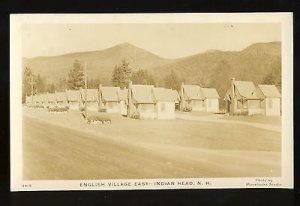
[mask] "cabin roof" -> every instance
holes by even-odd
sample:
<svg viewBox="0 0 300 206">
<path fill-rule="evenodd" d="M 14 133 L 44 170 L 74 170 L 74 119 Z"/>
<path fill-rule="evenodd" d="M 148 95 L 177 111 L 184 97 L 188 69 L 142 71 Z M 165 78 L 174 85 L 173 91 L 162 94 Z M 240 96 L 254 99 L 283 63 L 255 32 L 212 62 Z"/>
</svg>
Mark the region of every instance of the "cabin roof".
<svg viewBox="0 0 300 206">
<path fill-rule="evenodd" d="M 119 92 L 119 100 L 127 100 L 128 94 L 128 89 L 120 89 Z"/>
<path fill-rule="evenodd" d="M 241 96 L 247 99 L 258 99 L 258 98 L 255 92 L 255 87 L 253 82 L 249 81 L 235 81 L 234 84 L 240 95 Z"/>
<path fill-rule="evenodd" d="M 55 92 L 56 100 L 59 101 L 67 101 L 67 97 L 66 92 Z"/>
<path fill-rule="evenodd" d="M 267 97 L 280 98 L 281 96 L 280 92 L 278 90 L 275 85 L 258 85 L 258 87 L 261 91 L 264 96 Z"/>
<path fill-rule="evenodd" d="M 71 101 L 76 102 L 80 100 L 80 91 L 78 90 L 67 90 L 66 93 L 68 101 Z"/>
<path fill-rule="evenodd" d="M 184 92 L 188 99 L 193 100 L 200 100 L 204 99 L 204 97 L 202 93 L 199 85 L 183 85 L 183 88 Z"/>
<path fill-rule="evenodd" d="M 98 101 L 98 89 L 87 89 L 87 101 Z M 80 89 L 80 92 L 82 100 L 85 101 L 85 89 Z"/>
<path fill-rule="evenodd" d="M 113 102 L 119 101 L 118 92 L 119 94 L 120 87 L 102 87 L 101 89 L 102 97 L 104 101 L 115 101 Z"/>
<path fill-rule="evenodd" d="M 154 101 L 152 95 L 152 89 L 155 87 L 152 85 L 133 85 L 131 86 L 132 96 L 132 100 L 136 103 L 154 103 Z"/>
<path fill-rule="evenodd" d="M 174 102 L 178 100 L 176 96 L 175 96 L 173 91 L 175 90 L 163 88 L 153 88 L 153 94 L 156 101 L 161 101 Z"/>
<path fill-rule="evenodd" d="M 207 98 L 220 98 L 220 97 L 216 89 L 214 88 L 201 88 L 201 90 L 203 94 L 204 97 Z"/>
</svg>

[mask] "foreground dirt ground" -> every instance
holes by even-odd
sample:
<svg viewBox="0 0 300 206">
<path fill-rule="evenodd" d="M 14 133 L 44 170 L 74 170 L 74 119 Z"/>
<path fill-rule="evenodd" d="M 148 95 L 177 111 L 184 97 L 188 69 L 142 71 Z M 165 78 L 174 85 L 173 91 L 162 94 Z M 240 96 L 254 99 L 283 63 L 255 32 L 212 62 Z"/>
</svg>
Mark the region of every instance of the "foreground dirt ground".
<svg viewBox="0 0 300 206">
<path fill-rule="evenodd" d="M 281 146 L 281 133 L 276 129 L 257 126 L 261 121 L 254 125 L 239 124 L 234 121 L 224 119 L 220 122 L 213 116 L 205 117 L 197 118 L 197 114 L 178 114 L 176 120 L 137 120 L 129 119 L 115 115 L 110 115 L 112 119 L 112 124 L 96 125 L 89 125 L 85 123 L 83 118 L 79 112 L 70 112 L 63 114 L 50 114 L 44 110 L 31 110 L 24 108 L 23 113 L 23 179 L 40 180 L 99 179 L 132 178 L 171 178 L 194 177 L 243 177 L 266 176 L 280 176 Z M 280 127 L 277 120 L 263 123 L 271 126 L 275 122 L 274 126 Z"/>
</svg>

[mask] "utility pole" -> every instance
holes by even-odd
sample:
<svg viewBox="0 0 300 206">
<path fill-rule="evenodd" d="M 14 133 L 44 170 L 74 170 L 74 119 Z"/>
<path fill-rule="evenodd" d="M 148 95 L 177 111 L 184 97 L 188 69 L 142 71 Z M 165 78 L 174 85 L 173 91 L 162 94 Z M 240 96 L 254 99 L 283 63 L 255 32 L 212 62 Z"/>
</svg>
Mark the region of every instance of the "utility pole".
<svg viewBox="0 0 300 206">
<path fill-rule="evenodd" d="M 85 61 L 84 66 L 84 72 L 85 76 L 84 74 L 85 78 L 85 102 L 84 109 L 85 117 L 87 117 L 87 64 Z"/>
<path fill-rule="evenodd" d="M 33 75 L 31 75 L 31 79 L 30 83 L 31 87 L 31 102 L 33 105 L 33 91 L 34 87 L 33 86 L 35 83 L 33 79 Z"/>
</svg>

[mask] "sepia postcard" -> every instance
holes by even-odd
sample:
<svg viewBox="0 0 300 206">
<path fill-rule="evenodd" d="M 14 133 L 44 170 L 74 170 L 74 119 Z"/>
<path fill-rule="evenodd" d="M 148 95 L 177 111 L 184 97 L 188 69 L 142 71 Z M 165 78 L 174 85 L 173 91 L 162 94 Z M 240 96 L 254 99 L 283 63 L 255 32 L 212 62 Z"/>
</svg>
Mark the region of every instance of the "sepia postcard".
<svg viewBox="0 0 300 206">
<path fill-rule="evenodd" d="M 78 190 L 128 190 L 175 189 L 259 188 L 293 188 L 293 13 L 287 13 L 181 13 L 175 14 L 11 14 L 10 19 L 10 92 L 11 158 L 11 191 Z"/>
</svg>

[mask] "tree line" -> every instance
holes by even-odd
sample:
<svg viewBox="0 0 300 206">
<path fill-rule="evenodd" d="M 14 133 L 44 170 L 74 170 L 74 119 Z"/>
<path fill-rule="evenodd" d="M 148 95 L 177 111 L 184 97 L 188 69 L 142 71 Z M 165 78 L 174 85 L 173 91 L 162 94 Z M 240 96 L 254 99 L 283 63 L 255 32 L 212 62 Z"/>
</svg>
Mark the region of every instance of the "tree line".
<svg viewBox="0 0 300 206">
<path fill-rule="evenodd" d="M 84 68 L 81 62 L 76 59 L 73 64 L 66 77 L 60 78 L 56 83 L 52 82 L 47 82 L 45 78 L 42 77 L 38 74 L 34 74 L 32 70 L 28 67 L 24 68 L 23 79 L 23 90 L 22 101 L 25 102 L 26 95 L 30 96 L 32 92 L 34 94 L 45 93 L 47 92 L 52 93 L 56 91 L 65 91 L 66 89 L 75 90 L 79 89 L 84 88 L 85 84 Z M 156 79 L 151 73 L 145 70 L 139 68 L 137 71 L 133 71 L 134 68 L 130 66 L 128 62 L 124 58 L 120 63 L 116 64 L 112 73 L 110 83 L 111 81 L 111 85 L 116 86 L 122 88 L 127 88 L 130 81 L 134 84 L 151 85 L 159 86 L 172 89 L 179 90 L 182 80 L 178 76 L 173 70 L 168 74 L 164 76 L 160 79 Z M 87 78 L 87 88 L 98 88 L 100 83 L 102 83 L 100 79 L 96 78 Z M 33 91 L 32 90 L 32 83 L 33 85 Z"/>
</svg>

